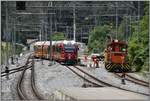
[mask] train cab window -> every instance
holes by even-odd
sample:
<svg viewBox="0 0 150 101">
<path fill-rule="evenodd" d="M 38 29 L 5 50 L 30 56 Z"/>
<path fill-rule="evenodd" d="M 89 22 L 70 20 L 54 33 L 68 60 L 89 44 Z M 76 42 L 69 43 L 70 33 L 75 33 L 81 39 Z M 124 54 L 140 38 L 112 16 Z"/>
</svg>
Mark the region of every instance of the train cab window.
<svg viewBox="0 0 150 101">
<path fill-rule="evenodd" d="M 125 46 L 121 46 L 120 49 L 121 52 L 126 52 L 127 47 Z"/>
<path fill-rule="evenodd" d="M 76 50 L 75 46 L 69 46 L 65 45 L 64 50 L 65 48 L 65 52 L 75 52 Z"/>
<path fill-rule="evenodd" d="M 115 47 L 115 51 L 118 52 L 120 51 L 119 46 L 120 45 L 116 45 Z"/>
</svg>

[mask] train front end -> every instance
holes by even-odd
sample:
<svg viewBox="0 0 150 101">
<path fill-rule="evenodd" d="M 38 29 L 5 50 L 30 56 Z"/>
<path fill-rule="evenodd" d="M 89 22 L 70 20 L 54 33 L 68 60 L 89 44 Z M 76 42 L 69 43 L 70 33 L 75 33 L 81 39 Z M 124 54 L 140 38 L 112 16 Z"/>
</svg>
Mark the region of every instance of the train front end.
<svg viewBox="0 0 150 101">
<path fill-rule="evenodd" d="M 113 40 L 112 42 L 108 44 L 106 49 L 105 52 L 105 68 L 111 72 L 127 72 L 131 71 L 131 69 L 128 63 L 127 58 L 127 44 L 124 42 L 116 40 Z"/>
<path fill-rule="evenodd" d="M 65 63 L 68 64 L 76 64 L 77 63 L 78 49 L 76 45 L 64 45 L 64 51 L 65 55 L 64 53 L 65 59 Z"/>
</svg>

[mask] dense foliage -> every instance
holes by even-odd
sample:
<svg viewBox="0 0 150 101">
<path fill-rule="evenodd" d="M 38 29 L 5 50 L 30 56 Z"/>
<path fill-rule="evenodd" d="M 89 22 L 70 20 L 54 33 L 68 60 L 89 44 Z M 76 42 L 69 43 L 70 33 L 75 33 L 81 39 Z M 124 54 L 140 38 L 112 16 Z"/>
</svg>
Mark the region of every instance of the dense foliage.
<svg viewBox="0 0 150 101">
<path fill-rule="evenodd" d="M 89 51 L 97 51 L 98 52 L 104 50 L 105 46 L 105 44 L 106 40 L 105 42 L 107 34 L 109 34 L 111 30 L 111 27 L 109 25 L 105 25 L 103 26 L 98 26 L 93 29 L 89 34 L 88 47 Z"/>
<path fill-rule="evenodd" d="M 140 29 L 139 33 L 137 32 L 135 28 L 138 28 L 134 26 L 133 27 L 134 31 L 132 36 L 130 40 L 129 41 L 129 49 L 128 47 L 129 55 L 129 61 L 133 68 L 137 71 L 148 71 L 149 67 L 148 66 L 149 54 L 148 56 L 149 48 L 148 44 L 149 42 L 149 16 L 147 12 L 148 10 L 147 6 L 146 5 L 147 10 L 145 9 L 145 13 L 146 12 L 144 16 L 141 18 L 140 23 Z"/>
<path fill-rule="evenodd" d="M 57 32 L 53 34 L 52 37 L 53 42 L 54 41 L 65 40 L 66 38 L 64 34 L 65 33 Z"/>
</svg>

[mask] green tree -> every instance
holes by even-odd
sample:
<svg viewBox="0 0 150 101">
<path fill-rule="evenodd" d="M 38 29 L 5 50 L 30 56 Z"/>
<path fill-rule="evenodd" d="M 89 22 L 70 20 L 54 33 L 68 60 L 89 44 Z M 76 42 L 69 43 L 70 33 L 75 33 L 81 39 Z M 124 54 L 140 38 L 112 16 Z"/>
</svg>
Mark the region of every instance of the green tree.
<svg viewBox="0 0 150 101">
<path fill-rule="evenodd" d="M 53 42 L 54 41 L 65 40 L 66 38 L 64 34 L 64 33 L 61 32 L 57 32 L 53 34 L 52 37 Z"/>
<path fill-rule="evenodd" d="M 103 25 L 105 26 L 97 26 L 89 33 L 88 48 L 90 51 L 94 51 L 95 50 L 99 51 L 100 50 L 104 50 L 105 46 L 105 42 L 107 41 L 105 41 L 107 34 L 110 34 L 111 28 L 111 26 L 107 25 Z"/>
<path fill-rule="evenodd" d="M 138 27 L 134 25 L 132 29 L 134 30 L 134 31 L 131 38 L 130 37 L 128 51 L 129 61 L 132 67 L 133 68 L 137 71 L 148 71 L 148 63 L 149 57 L 148 53 L 149 49 L 148 42 L 149 44 L 149 16 L 147 12 L 148 11 L 147 2 L 145 2 L 145 14 L 140 21 L 140 31 L 139 33 L 134 29 Z"/>
</svg>

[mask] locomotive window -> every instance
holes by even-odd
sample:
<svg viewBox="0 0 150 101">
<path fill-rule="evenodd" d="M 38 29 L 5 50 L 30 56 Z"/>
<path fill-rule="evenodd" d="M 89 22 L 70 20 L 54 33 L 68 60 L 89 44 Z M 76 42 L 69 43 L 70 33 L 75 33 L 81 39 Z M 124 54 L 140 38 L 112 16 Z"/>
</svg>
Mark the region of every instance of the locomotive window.
<svg viewBox="0 0 150 101">
<path fill-rule="evenodd" d="M 64 50 L 65 48 L 65 52 L 75 52 L 76 49 L 75 46 L 67 45 L 65 45 Z"/>
<path fill-rule="evenodd" d="M 68 48 L 64 50 L 66 51 L 64 52 L 74 52 L 75 50 L 76 49 Z"/>
<path fill-rule="evenodd" d="M 116 45 L 115 47 L 115 51 L 118 51 L 116 52 L 120 51 L 119 46 L 120 45 Z"/>
<path fill-rule="evenodd" d="M 126 50 L 126 46 L 121 46 L 120 48 L 121 52 L 125 52 Z"/>
</svg>

